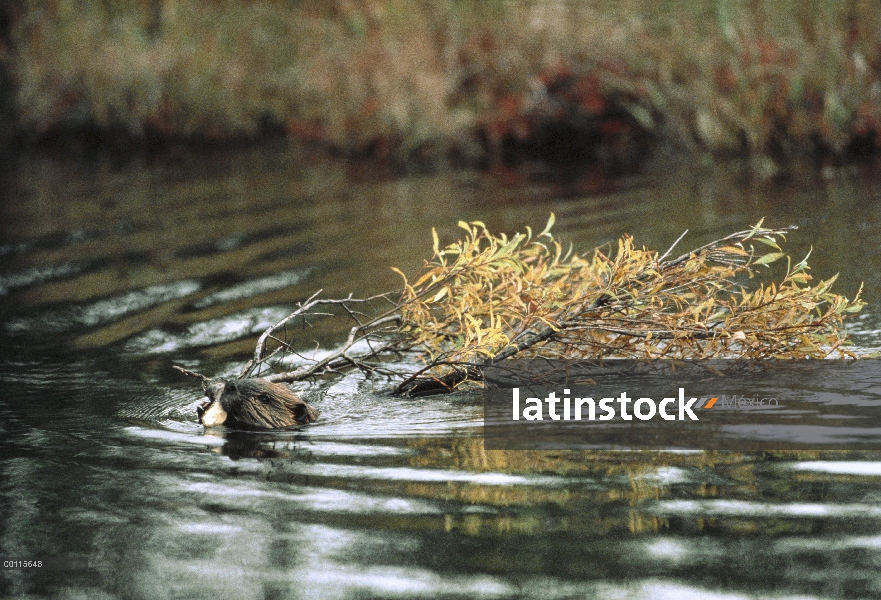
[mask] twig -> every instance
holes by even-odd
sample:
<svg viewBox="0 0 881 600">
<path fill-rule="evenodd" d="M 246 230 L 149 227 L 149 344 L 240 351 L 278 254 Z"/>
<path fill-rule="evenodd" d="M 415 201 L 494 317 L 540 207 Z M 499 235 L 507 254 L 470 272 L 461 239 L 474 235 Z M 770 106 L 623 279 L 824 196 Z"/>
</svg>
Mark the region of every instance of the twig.
<svg viewBox="0 0 881 600">
<path fill-rule="evenodd" d="M 670 253 L 675 247 L 685 236 L 689 231 L 687 228 L 673 243 L 663 255 L 656 260 L 660 265 L 663 261 Z"/>
<path fill-rule="evenodd" d="M 208 381 L 208 378 L 202 374 L 191 371 L 177 365 L 172 365 L 172 369 L 173 368 L 179 371 L 188 376 L 198 378 L 203 381 Z"/>
</svg>

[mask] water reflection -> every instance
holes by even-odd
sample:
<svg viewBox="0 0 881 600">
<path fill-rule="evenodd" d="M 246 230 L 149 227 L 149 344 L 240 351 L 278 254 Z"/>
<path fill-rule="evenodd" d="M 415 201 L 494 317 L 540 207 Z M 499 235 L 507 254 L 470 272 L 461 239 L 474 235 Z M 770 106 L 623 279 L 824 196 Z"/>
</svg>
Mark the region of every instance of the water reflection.
<svg viewBox="0 0 881 600">
<path fill-rule="evenodd" d="M 344 165 L 312 164 L 301 155 L 258 151 L 204 160 L 110 168 L 33 159 L 11 175 L 2 206 L 0 357 L 0 554 L 8 556 L 88 556 L 90 570 L 79 572 L 2 572 L 0 594 L 56 597 L 487 598 L 865 598 L 881 596 L 880 453 L 492 451 L 481 440 L 482 404 L 475 394 L 409 399 L 392 397 L 356 376 L 305 383 L 299 391 L 323 412 L 316 424 L 278 432 L 205 431 L 195 421 L 198 390 L 170 369 L 172 362 L 217 376 L 237 373 L 258 331 L 320 287 L 332 295 L 390 290 L 400 283 L 390 265 L 412 274 L 430 251 L 431 226 L 451 240 L 458 219 L 482 219 L 494 230 L 541 226 L 553 209 L 562 235 L 584 248 L 608 242 L 627 230 L 648 246 L 665 247 L 687 227 L 695 244 L 768 216 L 768 222 L 803 227 L 791 240 L 795 256 L 814 246 L 815 276 L 842 271 L 841 289 L 850 296 L 862 280 L 871 306 L 852 326 L 858 346 L 871 352 L 881 341 L 877 304 L 881 278 L 881 206 L 878 180 L 859 171 L 842 171 L 829 181 L 796 182 L 785 188 L 743 186 L 735 167 L 715 173 L 672 169 L 589 196 L 538 184 L 505 187 L 481 174 L 463 173 L 374 180 L 352 179 Z M 302 349 L 312 351 L 308 331 Z"/>
</svg>

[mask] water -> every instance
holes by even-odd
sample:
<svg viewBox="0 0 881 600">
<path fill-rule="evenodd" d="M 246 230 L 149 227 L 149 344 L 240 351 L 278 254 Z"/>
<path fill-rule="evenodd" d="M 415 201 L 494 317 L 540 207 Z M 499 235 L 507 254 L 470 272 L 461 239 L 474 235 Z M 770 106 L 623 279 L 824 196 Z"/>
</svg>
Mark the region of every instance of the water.
<svg viewBox="0 0 881 600">
<path fill-rule="evenodd" d="M 842 272 L 835 288 L 851 297 L 862 281 L 869 307 L 851 326 L 859 349 L 872 351 L 881 343 L 881 183 L 867 166 L 826 172 L 827 177 L 799 176 L 786 185 L 747 181 L 738 165 L 712 170 L 666 166 L 631 180 L 567 185 L 468 173 L 391 177 L 358 165 L 320 162 L 295 151 L 259 150 L 211 156 L 183 155 L 121 165 L 28 158 L 3 174 L 0 252 L 0 382 L 0 556 L 87 556 L 88 571 L 2 571 L 2 594 L 32 597 L 93 598 L 870 598 L 881 596 L 881 453 L 581 452 L 488 451 L 480 440 L 482 407 L 475 395 L 405 399 L 391 397 L 354 376 L 300 385 L 304 397 L 323 412 L 319 422 L 296 431 L 251 433 L 202 429 L 196 422 L 197 389 L 170 367 L 178 363 L 211 375 L 235 373 L 252 350 L 257 332 L 319 288 L 331 297 L 384 291 L 400 284 L 391 265 L 413 275 L 430 252 L 432 225 L 446 242 L 455 238 L 457 220 L 481 219 L 496 232 L 541 228 L 552 210 L 557 216 L 557 234 L 586 250 L 629 232 L 647 246 L 664 250 L 685 228 L 691 231 L 681 250 L 767 218 L 768 225 L 800 225 L 787 247 L 798 258 L 810 251 L 816 277 Z"/>
</svg>

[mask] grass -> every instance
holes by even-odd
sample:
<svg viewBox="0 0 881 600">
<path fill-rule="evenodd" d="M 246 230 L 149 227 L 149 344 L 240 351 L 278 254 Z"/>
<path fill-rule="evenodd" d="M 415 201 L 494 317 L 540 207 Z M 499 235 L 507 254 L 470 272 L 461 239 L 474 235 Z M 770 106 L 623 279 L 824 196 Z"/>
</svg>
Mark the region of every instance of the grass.
<svg viewBox="0 0 881 600">
<path fill-rule="evenodd" d="M 52 0 L 23 2 L 18 10 L 9 9 L 9 46 L 3 59 L 14 82 L 18 135 L 33 140 L 65 130 L 122 131 L 128 139 L 252 140 L 272 131 L 356 154 L 383 156 L 405 161 L 451 157 L 488 164 L 538 156 L 563 133 L 580 137 L 590 160 L 610 154 L 625 160 L 640 160 L 631 148 L 650 137 L 687 152 L 748 155 L 775 165 L 805 154 L 837 156 L 874 153 L 881 145 L 881 13 L 874 2 L 796 2 L 785 0 L 655 2 L 454 0 L 227 1 L 206 3 L 193 0 Z M 585 150 L 563 146 L 556 154 L 564 155 Z"/>
</svg>

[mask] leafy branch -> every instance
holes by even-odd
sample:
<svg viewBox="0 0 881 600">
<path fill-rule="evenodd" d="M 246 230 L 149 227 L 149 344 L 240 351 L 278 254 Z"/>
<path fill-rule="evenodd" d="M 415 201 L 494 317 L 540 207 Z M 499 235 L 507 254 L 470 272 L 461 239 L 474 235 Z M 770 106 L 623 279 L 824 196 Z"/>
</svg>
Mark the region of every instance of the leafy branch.
<svg viewBox="0 0 881 600">
<path fill-rule="evenodd" d="M 836 277 L 811 285 L 807 257 L 794 265 L 779 246 L 792 228 L 766 229 L 761 223 L 667 260 L 674 247 L 663 254 L 637 247 L 629 235 L 619 239 L 614 253 L 600 248 L 585 256 L 566 249 L 551 235 L 554 215 L 536 237 L 528 226 L 525 233 L 493 235 L 482 222 L 459 223 L 465 237 L 442 248 L 433 230 L 433 256 L 413 283 L 397 269 L 403 280 L 402 291 L 365 298 L 321 299 L 319 291 L 260 336 L 254 354 L 240 376 L 263 376 L 272 381 L 294 381 L 352 369 L 396 379 L 400 394 L 453 389 L 464 381 L 480 379 L 481 369 L 517 356 L 561 359 L 632 358 L 825 358 L 835 351 L 849 356 L 843 321 L 864 306 L 858 292 L 853 301 L 829 291 Z M 345 340 L 332 350 L 303 353 L 294 350 L 296 335 L 288 327 L 295 323 L 306 325 L 323 316 L 350 324 Z M 786 258 L 787 272 L 781 281 L 747 287 L 766 266 Z"/>
</svg>

